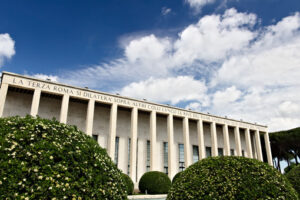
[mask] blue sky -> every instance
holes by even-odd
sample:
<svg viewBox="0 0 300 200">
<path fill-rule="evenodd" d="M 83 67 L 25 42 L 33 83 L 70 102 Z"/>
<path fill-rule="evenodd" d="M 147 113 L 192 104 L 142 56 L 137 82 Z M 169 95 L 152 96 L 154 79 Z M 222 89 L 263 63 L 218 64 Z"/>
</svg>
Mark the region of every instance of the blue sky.
<svg viewBox="0 0 300 200">
<path fill-rule="evenodd" d="M 0 70 L 35 76 L 41 78 L 50 78 L 54 81 L 111 92 L 117 92 L 123 95 L 163 103 L 169 103 L 176 106 L 233 118 L 268 125 L 271 131 L 292 128 L 300 125 L 300 86 L 300 14 L 300 0 L 151 0 L 69 1 L 54 0 L 48 1 L 26 1 L 2 0 L 0 8 Z"/>
</svg>

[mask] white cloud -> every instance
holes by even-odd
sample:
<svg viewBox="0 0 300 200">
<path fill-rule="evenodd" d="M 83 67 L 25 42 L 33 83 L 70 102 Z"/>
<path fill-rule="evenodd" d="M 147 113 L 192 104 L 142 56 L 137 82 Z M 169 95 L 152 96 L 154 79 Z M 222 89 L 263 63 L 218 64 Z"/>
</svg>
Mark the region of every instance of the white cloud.
<svg viewBox="0 0 300 200">
<path fill-rule="evenodd" d="M 234 85 L 238 88 L 242 89 L 246 95 L 237 101 L 231 103 L 222 109 L 214 112 L 223 113 L 230 113 L 236 116 L 240 116 L 247 120 L 256 121 L 268 124 L 271 130 L 278 130 L 295 127 L 299 126 L 300 112 L 299 113 L 300 105 L 300 74 L 300 15 L 297 13 L 283 19 L 276 24 L 262 29 L 256 40 L 249 48 L 245 49 L 239 54 L 231 56 L 225 60 L 218 71 L 216 77 L 212 79 L 214 86 Z"/>
<path fill-rule="evenodd" d="M 266 28 L 261 34 L 257 41 L 248 49 L 245 49 L 244 52 L 238 55 L 234 55 L 225 61 L 219 71 L 218 70 L 216 81 L 223 84 L 226 83 L 235 84 L 246 87 L 249 85 L 278 86 L 283 86 L 298 83 L 300 72 L 299 68 L 300 64 L 300 30 L 299 32 L 300 24 L 300 17 L 298 13 L 293 16 L 285 18 L 277 24 Z"/>
<path fill-rule="evenodd" d="M 170 14 L 172 10 L 170 9 L 172 8 L 163 7 L 161 10 L 161 14 L 165 16 L 166 15 Z"/>
<path fill-rule="evenodd" d="M 226 89 L 222 91 L 218 91 L 214 93 L 213 98 L 213 106 L 219 108 L 226 105 L 226 104 L 231 103 L 236 101 L 241 97 L 242 93 L 242 92 L 235 88 L 237 87 L 233 86 L 232 87 L 226 88 Z"/>
<path fill-rule="evenodd" d="M 286 116 L 296 115 L 297 116 L 300 111 L 300 107 L 299 102 L 285 101 L 283 102 L 279 105 L 279 110 L 281 114 L 281 115 Z"/>
<path fill-rule="evenodd" d="M 36 74 L 32 75 L 36 78 L 44 80 L 49 80 L 53 82 L 58 82 L 59 78 L 58 76 L 52 75 L 38 74 Z"/>
<path fill-rule="evenodd" d="M 201 7 L 203 7 L 208 4 L 211 4 L 215 2 L 215 0 L 186 0 L 186 1 L 189 5 L 189 6 L 193 8 L 198 12 L 203 8 Z"/>
<path fill-rule="evenodd" d="M 9 34 L 5 33 L 6 34 L 0 34 L 0 66 L 2 65 L 5 59 L 10 59 L 15 53 L 15 48 L 14 50 L 15 44 L 15 43 L 13 39 L 11 38 Z"/>
<path fill-rule="evenodd" d="M 241 13 L 234 9 L 227 9 L 223 15 L 212 14 L 202 17 L 196 24 L 192 24 L 180 31 L 177 38 L 164 38 L 151 34 L 130 39 L 124 47 L 124 55 L 120 58 L 100 65 L 90 66 L 79 70 L 67 71 L 59 75 L 56 80 L 74 85 L 85 86 L 106 91 L 118 91 L 123 95 L 163 103 L 170 102 L 174 104 L 179 103 L 187 108 L 208 112 L 222 116 L 226 115 L 232 118 L 269 125 L 271 130 L 278 130 L 295 127 L 300 125 L 300 69 L 300 17 L 298 13 L 283 19 L 274 25 L 263 27 L 258 23 L 257 16 L 251 13 Z M 202 72 L 208 72 L 205 77 Z"/>
<path fill-rule="evenodd" d="M 122 95 L 139 98 L 140 100 L 145 98 L 151 101 L 160 102 L 171 102 L 172 104 L 176 104 L 182 101 L 199 100 L 206 101 L 205 96 L 206 98 L 206 87 L 203 81 L 196 80 L 189 76 L 180 76 L 176 77 L 171 77 L 163 79 L 157 79 L 151 78 L 145 81 L 138 82 L 136 83 L 132 83 L 123 88 L 120 92 Z"/>
<path fill-rule="evenodd" d="M 130 62 L 135 62 L 139 61 L 144 62 L 156 62 L 167 56 L 168 50 L 170 50 L 170 42 L 166 39 L 160 39 L 154 36 L 155 35 L 150 35 L 141 38 L 130 41 L 130 43 L 126 46 L 125 51 L 125 55 Z"/>
<path fill-rule="evenodd" d="M 251 31 L 250 29 L 256 21 L 256 16 L 253 14 L 239 13 L 234 9 L 228 9 L 224 15 L 208 15 L 201 18 L 197 24 L 193 24 L 189 26 L 180 33 L 179 38 L 175 43 L 175 53 L 173 57 L 177 65 L 184 64 L 190 64 L 196 61 L 209 62 L 216 62 L 222 60 L 227 56 L 240 50 L 248 46 L 250 41 L 255 37 L 256 33 Z"/>
<path fill-rule="evenodd" d="M 202 109 L 202 104 L 199 102 L 193 102 L 189 104 L 184 108 L 187 109 L 199 111 L 203 110 Z"/>
</svg>

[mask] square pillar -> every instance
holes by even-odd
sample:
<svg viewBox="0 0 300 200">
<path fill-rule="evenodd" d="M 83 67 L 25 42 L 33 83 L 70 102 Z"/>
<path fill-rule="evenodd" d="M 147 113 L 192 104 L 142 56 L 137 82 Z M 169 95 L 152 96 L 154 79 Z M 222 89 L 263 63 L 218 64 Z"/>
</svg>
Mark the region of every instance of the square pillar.
<svg viewBox="0 0 300 200">
<path fill-rule="evenodd" d="M 93 129 L 94 113 L 95 104 L 95 100 L 91 99 L 90 99 L 88 103 L 87 111 L 86 126 L 86 134 L 92 136 Z"/>
<path fill-rule="evenodd" d="M 157 133 L 156 124 L 156 111 L 152 111 L 150 115 L 150 171 L 159 171 L 159 169 L 157 165 L 158 156 L 159 158 L 157 151 L 157 141 L 156 136 L 157 138 L 156 131 Z"/>
<path fill-rule="evenodd" d="M 69 96 L 70 95 L 66 94 L 64 95 L 63 95 L 61 107 L 60 117 L 60 121 L 61 123 L 65 123 L 66 125 L 67 121 L 68 110 L 69 104 Z"/>
<path fill-rule="evenodd" d="M 248 129 L 247 127 L 245 131 L 246 145 L 248 158 L 253 158 L 252 149 L 251 140 L 249 127 Z"/>
<path fill-rule="evenodd" d="M 218 156 L 218 150 L 217 135 L 216 124 L 215 122 L 211 122 L 210 126 L 211 132 L 211 138 L 212 152 L 212 156 Z"/>
<path fill-rule="evenodd" d="M 4 116 L 3 115 L 4 107 L 6 99 L 8 88 L 8 84 L 2 82 L 0 90 L 0 117 Z"/>
<path fill-rule="evenodd" d="M 40 101 L 41 91 L 40 89 L 35 89 L 34 92 L 32 102 L 30 115 L 34 117 L 36 117 L 37 113 L 38 115 L 38 110 Z"/>
<path fill-rule="evenodd" d="M 189 121 L 187 117 L 184 117 L 183 122 L 183 130 L 184 146 L 184 150 L 185 166 L 186 168 L 190 166 L 192 163 L 191 153 L 190 148 L 189 129 Z"/>
<path fill-rule="evenodd" d="M 256 148 L 257 152 L 258 160 L 263 161 L 262 151 L 261 146 L 260 135 L 259 130 L 255 130 L 255 134 Z"/>
<path fill-rule="evenodd" d="M 237 156 L 242 156 L 241 146 L 240 133 L 239 127 L 237 126 L 238 127 L 234 127 L 235 142 L 236 148 Z"/>
<path fill-rule="evenodd" d="M 204 159 L 206 156 L 205 148 L 204 139 L 204 135 L 203 124 L 202 120 L 198 120 L 197 122 L 197 126 L 198 140 L 199 157 L 199 160 Z"/>
<path fill-rule="evenodd" d="M 140 140 L 139 138 L 138 143 L 138 150 L 137 168 L 137 181 L 138 183 L 142 175 L 146 172 L 147 156 L 147 140 Z"/>
<path fill-rule="evenodd" d="M 108 155 L 112 158 L 110 159 L 114 160 L 115 150 L 115 141 L 117 125 L 117 107 L 118 107 L 116 103 L 113 103 L 111 106 L 110 114 L 109 135 L 107 143 L 107 149 Z"/>
<path fill-rule="evenodd" d="M 120 137 L 119 140 L 119 156 L 118 167 L 123 173 L 127 174 L 128 162 L 127 164 L 128 157 L 127 159 L 128 149 L 128 143 L 127 145 L 128 138 Z"/>
<path fill-rule="evenodd" d="M 229 137 L 228 126 L 229 125 L 225 124 L 223 126 L 223 130 L 224 146 L 224 155 L 226 156 L 230 156 L 230 144 Z"/>
<path fill-rule="evenodd" d="M 172 179 L 176 172 L 175 163 L 175 159 L 174 136 L 174 132 L 173 119 L 173 115 L 171 114 L 169 114 L 167 120 L 168 139 L 168 174 L 171 180 L 173 180 Z"/>
<path fill-rule="evenodd" d="M 273 166 L 273 162 L 271 148 L 269 139 L 269 135 L 267 131 L 264 135 L 265 144 L 267 157 L 268 163 L 269 165 Z"/>
<path fill-rule="evenodd" d="M 137 158 L 137 141 L 138 117 L 138 109 L 135 107 L 133 107 L 131 113 L 131 144 L 130 161 L 130 176 L 134 183 L 135 182 L 136 184 L 137 180 L 136 174 Z"/>
</svg>

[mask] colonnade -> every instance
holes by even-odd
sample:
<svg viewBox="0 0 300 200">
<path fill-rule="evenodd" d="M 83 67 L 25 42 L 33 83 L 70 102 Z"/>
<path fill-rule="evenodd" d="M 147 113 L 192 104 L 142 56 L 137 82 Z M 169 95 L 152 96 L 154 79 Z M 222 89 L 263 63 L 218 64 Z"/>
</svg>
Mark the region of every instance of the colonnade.
<svg viewBox="0 0 300 200">
<path fill-rule="evenodd" d="M 223 124 L 218 122 L 200 119 L 197 119 L 197 131 L 199 159 L 204 159 L 206 156 L 204 141 L 204 128 L 203 123 L 209 123 L 210 125 L 212 156 L 218 156 L 218 148 L 217 125 L 222 127 L 224 146 L 224 155 L 229 156 L 230 152 L 229 127 L 234 128 L 235 148 L 237 156 L 242 156 L 242 152 L 240 134 L 240 129 L 244 129 L 246 144 L 247 157 L 254 158 L 252 151 L 252 147 L 250 133 L 250 128 L 245 125 L 243 127 L 228 125 L 225 119 Z M 130 153 L 130 169 L 129 174 L 132 180 L 136 180 L 137 151 L 138 131 L 138 114 L 139 108 L 132 106 L 133 107 L 128 106 L 131 110 L 131 131 L 130 136 L 131 140 Z M 150 171 L 156 171 L 160 169 L 157 162 L 159 154 L 157 151 L 157 130 L 156 126 L 157 120 L 157 114 L 159 114 L 155 109 L 149 112 L 150 116 Z M 168 173 L 170 177 L 173 177 L 177 171 L 175 161 L 175 153 L 174 130 L 173 117 L 179 117 L 170 113 L 167 116 L 168 153 Z M 110 157 L 113 159 L 115 154 L 116 137 L 117 127 L 118 103 L 112 103 L 110 111 L 109 130 L 107 145 L 107 151 Z M 192 164 L 192 160 L 190 139 L 189 128 L 189 121 L 196 119 L 181 116 L 182 120 L 183 134 L 184 152 L 185 166 L 187 167 Z M 251 131 L 255 133 L 255 146 L 258 160 L 263 161 L 262 151 L 260 137 L 260 133 L 264 134 L 264 138 L 267 156 L 267 160 L 270 165 L 273 165 L 268 132 L 260 132 L 259 129 L 253 129 L 253 125 Z M 85 132 L 92 137 L 93 129 L 95 103 L 95 99 L 88 99 L 88 100 Z M 70 94 L 64 94 L 61 101 L 60 122 L 67 123 Z M 33 116 L 37 116 L 41 95 L 41 89 L 37 88 L 34 91 L 32 101 L 30 114 Z M 8 87 L 8 83 L 2 83 L 0 91 L 0 117 L 2 116 L 4 108 Z"/>
</svg>

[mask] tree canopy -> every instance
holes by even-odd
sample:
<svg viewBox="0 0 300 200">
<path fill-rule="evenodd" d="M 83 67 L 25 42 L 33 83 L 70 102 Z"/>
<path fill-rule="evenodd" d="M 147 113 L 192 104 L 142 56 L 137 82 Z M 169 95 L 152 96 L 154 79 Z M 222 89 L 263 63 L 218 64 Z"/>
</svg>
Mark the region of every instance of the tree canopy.
<svg viewBox="0 0 300 200">
<path fill-rule="evenodd" d="M 278 170 L 282 170 L 280 168 L 279 162 L 283 160 L 287 161 L 289 167 L 291 165 L 290 160 L 295 159 L 295 162 L 297 166 L 298 164 L 298 158 L 300 158 L 300 127 L 292 129 L 283 131 L 282 131 L 270 133 L 270 140 L 272 152 L 273 159 L 278 162 L 276 162 L 276 166 Z"/>
</svg>

